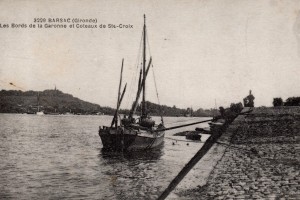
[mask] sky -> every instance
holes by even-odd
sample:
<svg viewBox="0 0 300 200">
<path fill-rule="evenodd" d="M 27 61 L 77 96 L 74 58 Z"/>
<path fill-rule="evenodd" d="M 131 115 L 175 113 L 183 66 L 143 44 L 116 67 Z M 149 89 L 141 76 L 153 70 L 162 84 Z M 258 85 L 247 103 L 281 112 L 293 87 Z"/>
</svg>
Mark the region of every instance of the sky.
<svg viewBox="0 0 300 200">
<path fill-rule="evenodd" d="M 14 1 L 0 0 L 0 24 L 34 24 L 34 18 L 71 18 L 97 19 L 97 24 L 131 24 L 133 28 L 62 29 L 48 28 L 0 28 L 0 89 L 36 90 L 41 91 L 56 88 L 81 99 L 104 106 L 116 107 L 117 96 L 122 59 L 124 58 L 123 87 L 127 82 L 127 88 L 122 108 L 129 108 L 135 95 L 138 76 L 138 60 L 143 24 L 143 15 L 146 14 L 147 33 L 149 45 L 147 49 L 147 60 L 149 60 L 149 48 L 153 61 L 153 66 L 160 104 L 182 108 L 191 107 L 195 110 L 199 108 L 213 108 L 217 105 L 226 107 L 233 103 L 241 102 L 244 97 L 248 95 L 250 88 L 255 98 L 255 106 L 271 106 L 274 97 L 286 98 L 300 95 L 300 1 L 262 0 L 188 0 L 145 1 L 141 0 L 107 1 L 88 0 L 84 1 L 44 1 L 30 0 Z M 146 99 L 157 103 L 153 74 L 150 70 L 146 86 Z"/>
</svg>

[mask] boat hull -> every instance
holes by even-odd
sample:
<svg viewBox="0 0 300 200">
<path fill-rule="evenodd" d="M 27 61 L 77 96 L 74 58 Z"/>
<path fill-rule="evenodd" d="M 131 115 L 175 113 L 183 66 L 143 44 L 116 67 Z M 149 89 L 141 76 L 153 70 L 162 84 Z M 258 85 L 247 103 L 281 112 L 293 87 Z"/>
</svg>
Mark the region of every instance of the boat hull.
<svg viewBox="0 0 300 200">
<path fill-rule="evenodd" d="M 101 139 L 103 146 L 104 149 L 109 149 L 119 151 L 131 151 L 151 149 L 160 147 L 163 143 L 164 139 L 164 132 L 159 132 L 153 133 L 149 131 L 145 130 L 136 130 L 124 128 L 121 128 L 121 127 L 117 129 L 108 127 L 99 129 L 99 135 Z"/>
</svg>

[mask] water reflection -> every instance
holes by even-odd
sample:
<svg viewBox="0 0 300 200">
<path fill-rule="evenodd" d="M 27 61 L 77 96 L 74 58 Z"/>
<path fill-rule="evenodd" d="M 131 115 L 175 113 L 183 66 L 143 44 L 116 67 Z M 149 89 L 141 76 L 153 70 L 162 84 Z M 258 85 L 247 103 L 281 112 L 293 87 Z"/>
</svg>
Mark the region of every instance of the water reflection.
<svg viewBox="0 0 300 200">
<path fill-rule="evenodd" d="M 104 159 L 113 159 L 120 160 L 124 159 L 129 160 L 138 160 L 147 161 L 160 159 L 163 154 L 164 142 L 160 147 L 160 148 L 153 149 L 151 150 L 137 151 L 119 152 L 105 149 L 101 149 L 99 156 Z"/>
<path fill-rule="evenodd" d="M 109 151 L 102 149 L 99 155 L 101 162 L 105 161 L 106 165 L 105 170 L 101 172 L 103 172 L 105 176 L 110 177 L 109 183 L 110 185 L 109 189 L 116 199 L 138 199 L 138 197 L 142 197 L 146 199 L 155 199 L 158 195 L 160 191 L 161 187 L 161 180 L 164 176 L 162 175 L 168 170 L 163 167 L 161 158 L 164 154 L 163 146 L 160 148 L 151 150 L 143 151 L 121 152 L 117 152 Z"/>
</svg>

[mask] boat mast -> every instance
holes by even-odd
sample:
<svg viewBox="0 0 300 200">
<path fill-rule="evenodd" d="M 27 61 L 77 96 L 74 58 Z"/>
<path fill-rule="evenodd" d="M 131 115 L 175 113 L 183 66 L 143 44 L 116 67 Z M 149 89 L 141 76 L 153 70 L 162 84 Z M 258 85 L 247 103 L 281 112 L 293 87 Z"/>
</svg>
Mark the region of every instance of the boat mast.
<svg viewBox="0 0 300 200">
<path fill-rule="evenodd" d="M 144 71 L 146 71 L 145 67 L 146 63 L 146 17 L 144 13 L 144 25 L 143 30 L 144 28 L 143 33 L 143 80 L 144 80 L 145 80 L 146 76 L 146 72 Z M 145 116 L 146 114 L 145 96 L 145 89 L 146 83 L 143 81 L 143 91 L 142 108 L 142 116 Z"/>
<path fill-rule="evenodd" d="M 130 111 L 129 117 L 132 118 L 132 117 L 136 110 L 139 98 L 140 98 L 141 93 L 143 89 L 144 82 L 145 82 L 150 68 L 152 61 L 152 60 L 151 56 L 147 67 L 145 73 L 145 79 L 142 79 L 141 81 L 142 71 L 141 69 L 140 74 L 138 89 L 136 97 L 136 100 L 134 102 Z"/>
<path fill-rule="evenodd" d="M 116 118 L 115 125 L 117 128 L 118 120 L 118 109 L 120 105 L 121 88 L 122 80 L 123 71 L 124 57 L 122 60 L 121 72 L 120 75 L 120 79 L 118 91 L 118 96 L 117 109 L 117 113 Z"/>
<path fill-rule="evenodd" d="M 143 57 L 142 68 L 140 72 L 140 75 L 138 85 L 138 90 L 136 95 L 136 99 L 134 102 L 130 111 L 129 118 L 132 118 L 134 113 L 135 113 L 139 99 L 143 90 L 143 96 L 141 104 L 142 110 L 141 117 L 146 116 L 146 112 L 145 95 L 145 84 L 148 73 L 152 62 L 152 58 L 150 56 L 149 62 L 147 68 L 146 65 L 146 31 L 145 18 L 145 14 L 144 16 L 144 20 L 143 37 Z"/>
<path fill-rule="evenodd" d="M 113 119 L 111 127 L 114 123 L 116 128 L 117 128 L 118 120 L 118 111 L 120 104 L 121 91 L 122 79 L 123 69 L 124 59 L 123 57 L 122 62 L 120 76 L 119 86 L 118 91 L 117 108 Z"/>
</svg>

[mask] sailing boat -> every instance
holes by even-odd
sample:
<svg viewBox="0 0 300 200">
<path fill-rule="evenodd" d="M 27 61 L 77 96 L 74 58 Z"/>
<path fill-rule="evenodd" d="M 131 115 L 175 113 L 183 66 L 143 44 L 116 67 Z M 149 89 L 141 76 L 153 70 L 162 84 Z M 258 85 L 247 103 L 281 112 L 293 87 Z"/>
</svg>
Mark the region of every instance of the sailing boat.
<svg viewBox="0 0 300 200">
<path fill-rule="evenodd" d="M 37 100 L 37 110 L 36 115 L 44 115 L 44 112 L 42 111 L 40 111 L 40 107 L 39 102 L 40 98 L 39 93 L 38 91 Z"/>
<path fill-rule="evenodd" d="M 157 125 L 154 120 L 152 120 L 148 113 L 146 109 L 146 101 L 145 97 L 146 89 L 146 81 L 147 75 L 151 65 L 152 59 L 151 57 L 146 68 L 146 18 L 144 14 L 143 39 L 143 45 L 142 66 L 140 70 L 140 74 L 138 84 L 138 88 L 135 100 L 133 104 L 128 117 L 124 116 L 124 118 L 119 121 L 120 125 L 118 123 L 119 113 L 118 113 L 124 94 L 126 90 L 126 84 L 121 95 L 120 91 L 122 82 L 123 65 L 124 59 L 122 63 L 118 95 L 117 108 L 115 113 L 110 127 L 104 126 L 99 128 L 99 135 L 101 139 L 104 149 L 109 149 L 125 151 L 129 151 L 151 149 L 161 146 L 164 140 L 164 134 L 165 136 L 164 128 L 165 130 L 163 119 L 161 115 L 161 123 Z M 135 119 L 134 115 L 136 111 L 141 94 L 142 92 L 141 112 L 139 117 Z"/>
</svg>

